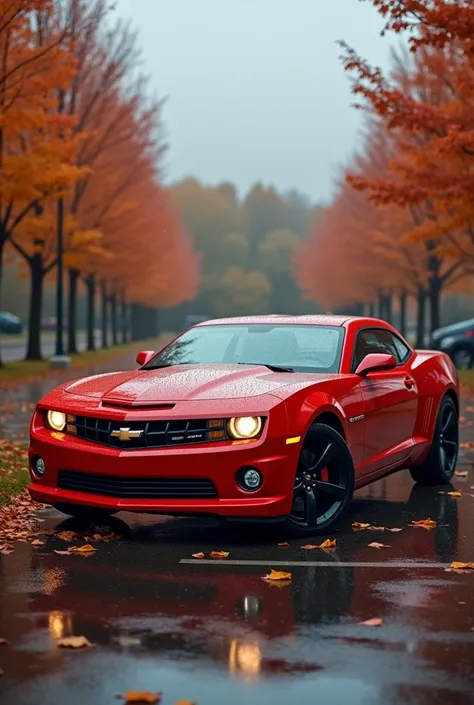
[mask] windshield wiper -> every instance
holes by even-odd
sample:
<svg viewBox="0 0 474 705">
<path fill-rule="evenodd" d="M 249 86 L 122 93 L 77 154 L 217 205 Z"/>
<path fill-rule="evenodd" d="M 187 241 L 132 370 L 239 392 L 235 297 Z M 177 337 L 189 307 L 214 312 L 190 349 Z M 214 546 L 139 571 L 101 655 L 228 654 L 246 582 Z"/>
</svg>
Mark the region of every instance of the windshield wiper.
<svg viewBox="0 0 474 705">
<path fill-rule="evenodd" d="M 239 362 L 236 364 L 243 365 L 262 366 L 266 367 L 272 371 L 279 372 L 289 372 L 293 373 L 294 369 L 290 367 L 280 366 L 270 364 L 266 363 L 255 363 Z"/>
</svg>

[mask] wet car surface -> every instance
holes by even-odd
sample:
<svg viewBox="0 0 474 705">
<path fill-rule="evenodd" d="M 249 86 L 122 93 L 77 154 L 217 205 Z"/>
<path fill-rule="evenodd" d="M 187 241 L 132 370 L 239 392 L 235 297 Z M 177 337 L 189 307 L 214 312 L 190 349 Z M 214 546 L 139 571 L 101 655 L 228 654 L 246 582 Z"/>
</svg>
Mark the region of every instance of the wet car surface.
<svg viewBox="0 0 474 705">
<path fill-rule="evenodd" d="M 116 694 L 131 690 L 162 691 L 164 704 L 186 698 L 200 705 L 282 703 L 368 704 L 466 704 L 474 702 L 474 571 L 446 572 L 452 561 L 474 561 L 474 451 L 464 448 L 457 469 L 468 476 L 456 476 L 452 486 L 463 493 L 458 499 L 445 493 L 452 488 L 422 488 L 413 485 L 408 473 L 398 473 L 358 492 L 349 513 L 335 533 L 308 540 L 291 539 L 269 526 L 224 524 L 208 519 L 119 514 L 102 527 L 91 528 L 48 509 L 41 511 L 42 531 L 113 532 L 120 538 L 93 542 L 96 552 L 82 556 L 55 554 L 71 545 L 55 535 L 46 536 L 44 545 L 35 548 L 28 543 L 17 543 L 11 556 L 0 555 L 0 635 L 10 643 L 0 646 L 0 700 L 6 703 L 64 705 L 113 703 Z M 6 400 L 11 409 L 3 415 L 3 434 L 24 435 L 29 412 L 20 409 L 34 400 L 25 390 Z M 55 639 L 70 635 L 85 635 L 94 648 L 73 650 L 59 649 Z M 291 572 L 291 581 L 269 583 L 261 578 L 273 569 Z M 301 549 L 303 544 L 319 544 L 325 538 L 337 539 L 335 551 Z M 463 442 L 474 440 L 473 416 L 465 411 L 466 420 L 461 429 Z M 354 521 L 403 531 L 353 530 Z M 410 526 L 411 522 L 430 518 L 438 523 L 432 530 Z M 229 557 L 219 561 L 208 557 L 212 550 L 229 551 Z M 362 626 L 359 622 L 381 617 L 381 627 Z M 389 545 L 380 549 L 368 547 L 373 541 Z M 194 560 L 193 554 L 202 552 L 207 557 Z M 286 540 L 290 547 L 277 547 Z"/>
</svg>

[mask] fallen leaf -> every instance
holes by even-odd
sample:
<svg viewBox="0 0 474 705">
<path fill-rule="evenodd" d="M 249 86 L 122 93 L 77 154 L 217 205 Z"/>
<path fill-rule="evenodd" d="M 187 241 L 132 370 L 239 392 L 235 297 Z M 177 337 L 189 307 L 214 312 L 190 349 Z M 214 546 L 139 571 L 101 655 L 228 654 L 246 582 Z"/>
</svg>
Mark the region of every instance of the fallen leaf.
<svg viewBox="0 0 474 705">
<path fill-rule="evenodd" d="M 280 548 L 286 548 L 290 547 L 290 544 L 287 542 L 281 542 L 276 545 Z"/>
<path fill-rule="evenodd" d="M 205 556 L 205 554 L 201 552 L 199 553 L 192 554 L 192 557 L 196 559 L 203 559 Z"/>
<path fill-rule="evenodd" d="M 352 528 L 355 530 L 361 530 L 366 529 L 370 527 L 370 523 L 366 523 L 354 522 L 352 524 Z"/>
<path fill-rule="evenodd" d="M 316 549 L 320 547 L 319 545 L 305 544 L 307 545 L 300 546 L 301 549 L 306 550 L 312 550 Z"/>
<path fill-rule="evenodd" d="M 291 573 L 280 571 L 276 571 L 273 569 L 271 569 L 271 572 L 265 576 L 264 577 L 265 580 L 273 581 L 277 581 L 284 580 L 291 581 Z"/>
<path fill-rule="evenodd" d="M 36 547 L 37 546 L 41 546 L 45 544 L 45 542 L 38 539 L 37 539 L 33 541 L 32 541 L 31 545 Z"/>
<path fill-rule="evenodd" d="M 382 526 L 374 526 L 370 525 L 368 528 L 368 530 L 375 531 L 385 531 L 386 529 L 386 527 Z"/>
<path fill-rule="evenodd" d="M 224 559 L 228 557 L 229 556 L 229 552 L 221 551 L 212 551 L 210 554 L 211 558 L 216 559 Z"/>
<path fill-rule="evenodd" d="M 402 531 L 404 529 L 397 527 L 393 528 L 387 528 L 386 530 L 393 533 L 397 533 Z"/>
<path fill-rule="evenodd" d="M 4 638 L 0 638 L 0 645 L 4 645 L 8 644 L 8 640 Z"/>
<path fill-rule="evenodd" d="M 383 622 L 383 619 L 379 618 L 373 618 L 359 623 L 359 625 L 375 627 L 381 626 Z"/>
<path fill-rule="evenodd" d="M 58 647 L 77 649 L 80 648 L 91 647 L 93 646 L 85 636 L 72 636 L 66 637 L 60 639 L 56 642 Z"/>
<path fill-rule="evenodd" d="M 473 450 L 474 448 L 474 442 L 472 441 L 468 441 L 470 442 L 463 442 L 459 444 L 459 446 L 461 449 L 468 450 Z"/>
<path fill-rule="evenodd" d="M 368 545 L 368 546 L 374 548 L 379 549 L 391 546 L 387 545 L 381 543 L 373 542 Z"/>
<path fill-rule="evenodd" d="M 468 471 L 455 471 L 455 475 L 459 477 L 467 477 L 468 475 Z"/>
<path fill-rule="evenodd" d="M 125 693 L 125 695 L 121 698 L 127 703 L 146 703 L 151 705 L 155 705 L 161 701 L 161 693 L 154 693 L 150 691 L 130 691 Z"/>
<path fill-rule="evenodd" d="M 450 496 L 457 498 L 462 496 L 462 492 L 458 490 L 454 491 L 452 491 L 445 493 L 448 494 Z"/>
<path fill-rule="evenodd" d="M 474 563 L 472 562 L 466 562 L 468 563 L 454 561 L 451 565 L 450 568 L 454 570 L 474 570 Z"/>
<path fill-rule="evenodd" d="M 54 554 L 55 553 L 59 555 L 70 555 L 73 553 L 69 550 L 54 550 Z"/>
<path fill-rule="evenodd" d="M 72 553 L 86 553 L 95 552 L 97 549 L 93 546 L 90 544 L 85 544 L 85 545 L 78 547 L 74 547 L 70 549 L 71 554 Z"/>
<path fill-rule="evenodd" d="M 411 522 L 411 526 L 422 528 L 429 529 L 435 528 L 437 524 L 436 521 L 435 521 L 430 518 L 426 519 Z"/>
<path fill-rule="evenodd" d="M 64 541 L 69 542 L 73 540 L 77 535 L 77 533 L 73 531 L 62 531 L 57 534 L 56 533 L 57 539 L 58 538 Z"/>
</svg>

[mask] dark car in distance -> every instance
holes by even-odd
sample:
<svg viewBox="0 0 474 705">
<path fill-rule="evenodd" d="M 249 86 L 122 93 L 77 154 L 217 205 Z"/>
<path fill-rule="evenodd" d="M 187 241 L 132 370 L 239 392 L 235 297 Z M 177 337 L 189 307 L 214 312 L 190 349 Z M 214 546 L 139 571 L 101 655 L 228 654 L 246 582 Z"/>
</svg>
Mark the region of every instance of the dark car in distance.
<svg viewBox="0 0 474 705">
<path fill-rule="evenodd" d="M 9 334 L 21 334 L 23 331 L 23 325 L 21 319 L 15 315 L 7 311 L 0 311 L 0 333 Z"/>
<path fill-rule="evenodd" d="M 474 317 L 454 324 L 439 328 L 432 333 L 431 340 L 431 347 L 441 351 L 449 355 L 457 368 L 462 370 L 471 369 L 474 365 Z"/>
</svg>

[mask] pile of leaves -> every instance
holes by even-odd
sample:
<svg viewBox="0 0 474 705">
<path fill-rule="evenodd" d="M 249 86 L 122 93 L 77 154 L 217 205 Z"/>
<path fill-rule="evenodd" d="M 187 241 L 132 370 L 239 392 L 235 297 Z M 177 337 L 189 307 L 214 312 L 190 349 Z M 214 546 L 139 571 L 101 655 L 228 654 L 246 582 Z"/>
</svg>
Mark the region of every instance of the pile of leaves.
<svg viewBox="0 0 474 705">
<path fill-rule="evenodd" d="M 29 481 L 28 464 L 28 455 L 27 450 L 23 445 L 16 443 L 12 443 L 5 439 L 0 439 L 0 506 L 8 504 L 25 490 Z"/>
</svg>

